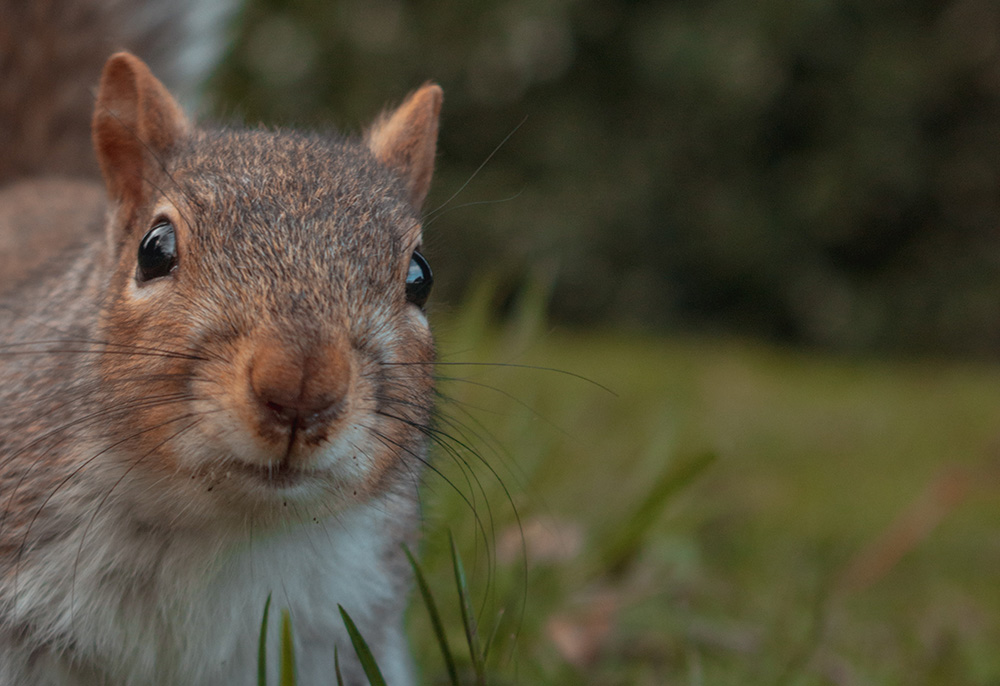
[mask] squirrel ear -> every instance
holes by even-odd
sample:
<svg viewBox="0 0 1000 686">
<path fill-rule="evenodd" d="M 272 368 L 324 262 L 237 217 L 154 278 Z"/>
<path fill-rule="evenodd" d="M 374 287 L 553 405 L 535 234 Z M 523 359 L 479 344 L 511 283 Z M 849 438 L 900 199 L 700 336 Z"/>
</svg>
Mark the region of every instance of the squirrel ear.
<svg viewBox="0 0 1000 686">
<path fill-rule="evenodd" d="M 439 115 L 443 98 L 443 91 L 437 84 L 428 83 L 412 94 L 395 111 L 383 113 L 366 133 L 366 141 L 371 151 L 379 161 L 402 176 L 406 183 L 411 203 L 416 208 L 420 208 L 428 192 L 433 171 L 437 140 Z"/>
<path fill-rule="evenodd" d="M 158 81 L 140 59 L 126 51 L 111 56 L 104 66 L 92 123 L 92 135 L 95 150 L 110 198 L 124 205 L 138 205 L 144 200 L 144 179 L 149 165 L 154 164 L 159 167 L 164 156 L 189 130 L 189 125 L 181 109 L 162 83 Z"/>
</svg>

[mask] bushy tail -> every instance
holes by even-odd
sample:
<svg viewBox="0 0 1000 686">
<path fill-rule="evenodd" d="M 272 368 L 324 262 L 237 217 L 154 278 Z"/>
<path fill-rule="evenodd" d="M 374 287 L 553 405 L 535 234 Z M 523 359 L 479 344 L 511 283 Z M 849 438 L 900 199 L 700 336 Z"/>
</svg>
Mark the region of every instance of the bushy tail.
<svg viewBox="0 0 1000 686">
<path fill-rule="evenodd" d="M 94 103 L 94 90 L 104 62 L 113 51 L 128 49 L 143 58 L 170 89 L 189 103 L 223 48 L 222 28 L 236 0 L 0 0 L 0 185 L 22 178 L 41 175 L 96 176 L 99 172 L 90 147 L 90 119 Z"/>
</svg>

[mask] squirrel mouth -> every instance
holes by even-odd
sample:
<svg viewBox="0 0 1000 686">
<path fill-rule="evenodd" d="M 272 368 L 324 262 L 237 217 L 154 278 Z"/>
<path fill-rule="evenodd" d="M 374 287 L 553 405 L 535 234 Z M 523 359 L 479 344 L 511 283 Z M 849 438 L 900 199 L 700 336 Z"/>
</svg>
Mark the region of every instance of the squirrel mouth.
<svg viewBox="0 0 1000 686">
<path fill-rule="evenodd" d="M 287 488 L 299 485 L 315 477 L 317 472 L 310 470 L 304 470 L 291 465 L 286 461 L 282 461 L 263 465 L 259 465 L 238 461 L 227 465 L 227 474 L 237 473 L 249 478 L 259 484 L 278 489 Z"/>
</svg>

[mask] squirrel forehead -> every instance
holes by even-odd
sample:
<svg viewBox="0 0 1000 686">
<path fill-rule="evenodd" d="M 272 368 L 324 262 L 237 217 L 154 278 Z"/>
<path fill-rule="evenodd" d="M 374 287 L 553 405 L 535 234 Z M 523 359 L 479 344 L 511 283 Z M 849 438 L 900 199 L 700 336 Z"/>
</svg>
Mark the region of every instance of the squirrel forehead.
<svg viewBox="0 0 1000 686">
<path fill-rule="evenodd" d="M 209 209 L 213 207 L 235 209 L 243 206 L 258 216 L 275 213 L 285 216 L 322 216 L 352 214 L 359 218 L 376 213 L 384 220 L 416 220 L 416 214 L 408 204 L 403 182 L 379 163 L 360 140 L 338 135 L 315 135 L 278 131 L 226 131 L 202 132 L 188 149 L 179 150 L 173 165 L 176 177 L 190 197 L 196 198 Z"/>
<path fill-rule="evenodd" d="M 190 146 L 177 149 L 166 167 L 170 177 L 163 191 L 168 207 L 179 197 L 178 216 L 187 228 L 182 246 L 181 271 L 207 292 L 217 287 L 229 289 L 238 283 L 238 290 L 267 302 L 284 302 L 301 284 L 363 283 L 384 291 L 398 285 L 400 266 L 412 249 L 413 231 L 420 220 L 409 205 L 404 184 L 378 162 L 360 141 L 342 137 L 326 137 L 263 131 L 199 133 Z M 326 287 L 322 300 L 309 309 L 320 309 L 337 299 L 335 289 Z"/>
</svg>

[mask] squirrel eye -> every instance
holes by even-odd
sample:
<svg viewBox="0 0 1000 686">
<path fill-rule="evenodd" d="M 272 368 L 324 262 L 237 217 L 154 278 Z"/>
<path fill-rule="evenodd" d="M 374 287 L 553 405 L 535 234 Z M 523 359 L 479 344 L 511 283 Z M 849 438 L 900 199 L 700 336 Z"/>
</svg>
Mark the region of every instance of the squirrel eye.
<svg viewBox="0 0 1000 686">
<path fill-rule="evenodd" d="M 141 282 L 169 275 L 176 265 L 177 261 L 177 250 L 175 230 L 173 224 L 166 220 L 159 220 L 146 234 L 141 241 L 138 249 L 137 262 L 137 280 Z"/>
<path fill-rule="evenodd" d="M 414 251 L 411 258 L 406 278 L 406 297 L 408 301 L 419 307 L 423 307 L 429 296 L 433 281 L 433 276 L 427 260 L 419 252 Z"/>
</svg>

